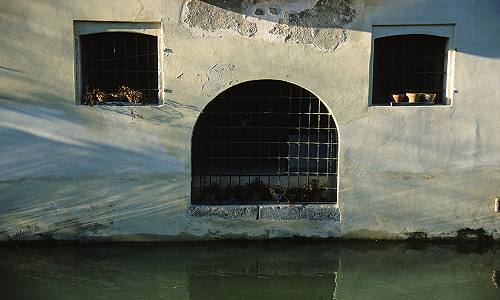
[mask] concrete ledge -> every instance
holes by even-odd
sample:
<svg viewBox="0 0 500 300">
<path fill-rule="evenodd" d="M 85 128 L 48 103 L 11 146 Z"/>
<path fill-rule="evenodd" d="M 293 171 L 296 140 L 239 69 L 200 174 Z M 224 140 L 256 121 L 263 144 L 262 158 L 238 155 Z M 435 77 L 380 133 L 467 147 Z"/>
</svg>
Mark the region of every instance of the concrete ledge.
<svg viewBox="0 0 500 300">
<path fill-rule="evenodd" d="M 337 205 L 327 204 L 277 204 L 273 205 L 191 205 L 188 211 L 188 215 L 192 217 L 217 218 L 226 219 L 259 220 L 257 219 L 268 220 L 298 220 L 327 221 L 340 222 L 340 212 Z"/>
<path fill-rule="evenodd" d="M 308 204 L 306 205 L 294 204 L 292 205 L 265 205 L 259 206 L 259 218 L 269 220 L 300 220 L 323 221 L 331 221 L 340 222 L 340 214 L 338 206 L 329 204 Z"/>
<path fill-rule="evenodd" d="M 253 220 L 258 219 L 258 206 L 252 205 L 253 206 L 245 205 L 191 205 L 189 208 L 188 214 L 193 217 L 221 218 L 226 219 L 236 219 Z"/>
</svg>

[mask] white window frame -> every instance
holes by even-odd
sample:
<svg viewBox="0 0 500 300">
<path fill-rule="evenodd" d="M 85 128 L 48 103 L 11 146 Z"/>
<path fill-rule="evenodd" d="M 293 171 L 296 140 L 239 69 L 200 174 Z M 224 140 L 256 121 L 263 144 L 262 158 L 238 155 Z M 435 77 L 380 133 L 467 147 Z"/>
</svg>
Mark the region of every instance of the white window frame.
<svg viewBox="0 0 500 300">
<path fill-rule="evenodd" d="M 138 33 L 156 36 L 157 40 L 158 56 L 158 104 L 149 106 L 163 106 L 165 94 L 163 89 L 164 85 L 162 73 L 163 59 L 162 51 L 163 47 L 161 24 L 160 22 L 123 22 L 76 20 L 73 22 L 74 36 L 74 59 L 75 63 L 74 67 L 75 73 L 75 105 L 81 105 L 82 91 L 83 89 L 81 79 L 81 60 L 80 37 L 82 35 L 109 32 L 123 32 Z"/>
<path fill-rule="evenodd" d="M 453 103 L 453 98 L 455 91 L 454 83 L 455 63 L 456 48 L 455 45 L 455 24 L 400 24 L 392 25 L 372 25 L 371 53 L 370 62 L 369 96 L 368 101 L 369 107 L 376 108 L 385 108 L 389 107 L 400 108 L 434 108 L 451 107 Z M 445 104 L 422 106 L 396 106 L 374 105 L 372 104 L 373 90 L 374 45 L 375 39 L 385 37 L 400 35 L 411 35 L 414 34 L 423 34 L 448 38 L 445 48 L 447 54 L 445 61 L 446 78 L 444 79 L 445 91 L 444 95 Z"/>
</svg>

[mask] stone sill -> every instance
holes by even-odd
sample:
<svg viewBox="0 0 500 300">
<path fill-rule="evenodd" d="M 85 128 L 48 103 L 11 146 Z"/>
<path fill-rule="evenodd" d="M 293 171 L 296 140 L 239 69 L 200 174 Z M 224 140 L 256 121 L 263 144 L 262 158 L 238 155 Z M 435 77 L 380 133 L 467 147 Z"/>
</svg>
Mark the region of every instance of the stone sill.
<svg viewBox="0 0 500 300">
<path fill-rule="evenodd" d="M 269 205 L 190 205 L 188 212 L 189 217 L 202 218 L 209 218 L 250 220 L 299 220 L 322 221 L 327 221 L 340 222 L 340 211 L 338 205 L 334 204 L 279 204 Z"/>
</svg>

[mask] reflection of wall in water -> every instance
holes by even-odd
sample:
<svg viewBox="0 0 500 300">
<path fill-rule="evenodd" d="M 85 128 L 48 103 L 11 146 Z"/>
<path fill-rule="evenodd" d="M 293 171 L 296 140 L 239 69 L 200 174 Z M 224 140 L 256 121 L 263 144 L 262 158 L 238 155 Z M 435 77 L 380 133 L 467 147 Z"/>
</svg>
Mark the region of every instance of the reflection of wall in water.
<svg viewBox="0 0 500 300">
<path fill-rule="evenodd" d="M 214 261 L 205 265 L 194 265 L 190 271 L 189 284 L 189 291 L 192 299 L 219 299 L 222 290 L 226 290 L 225 294 L 230 294 L 232 299 L 275 299 L 285 297 L 289 299 L 332 299 L 336 292 L 337 271 L 339 267 L 339 260 L 335 259 L 327 260 L 309 260 L 299 261 L 280 259 L 277 252 L 276 260 L 271 257 L 264 260 L 250 258 L 242 261 L 230 263 Z"/>
</svg>

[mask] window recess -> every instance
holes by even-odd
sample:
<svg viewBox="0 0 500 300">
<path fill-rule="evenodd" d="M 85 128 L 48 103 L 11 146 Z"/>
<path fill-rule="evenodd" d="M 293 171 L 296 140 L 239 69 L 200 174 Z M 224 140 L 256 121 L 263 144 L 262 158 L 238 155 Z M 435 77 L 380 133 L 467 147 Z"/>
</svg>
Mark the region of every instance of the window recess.
<svg viewBox="0 0 500 300">
<path fill-rule="evenodd" d="M 223 92 L 208 104 L 200 115 L 193 132 L 192 145 L 192 204 L 255 204 L 278 203 L 336 203 L 337 197 L 338 141 L 335 121 L 324 104 L 310 92 L 298 86 L 286 82 L 271 80 L 259 80 L 239 84 Z"/>
<path fill-rule="evenodd" d="M 158 40 L 156 36 L 132 32 L 102 32 L 96 33 L 79 35 L 80 71 L 80 103 L 86 105 L 157 105 L 159 101 L 158 68 Z"/>
<path fill-rule="evenodd" d="M 447 104 L 445 95 L 446 67 L 447 55 L 446 50 L 447 38 L 437 36 L 417 34 L 378 37 L 374 41 L 373 80 L 372 105 L 434 105 Z"/>
</svg>

